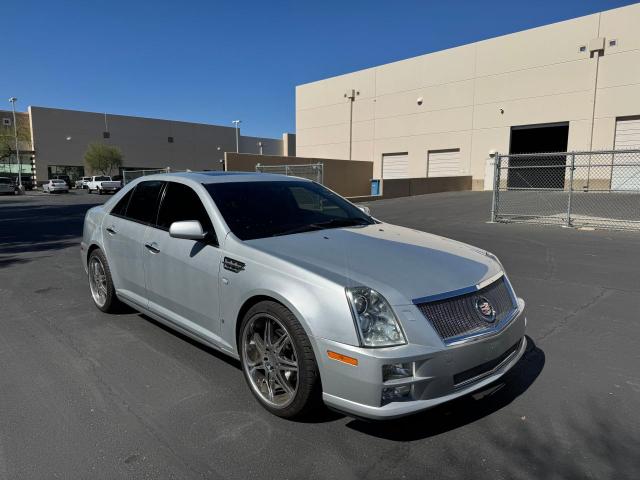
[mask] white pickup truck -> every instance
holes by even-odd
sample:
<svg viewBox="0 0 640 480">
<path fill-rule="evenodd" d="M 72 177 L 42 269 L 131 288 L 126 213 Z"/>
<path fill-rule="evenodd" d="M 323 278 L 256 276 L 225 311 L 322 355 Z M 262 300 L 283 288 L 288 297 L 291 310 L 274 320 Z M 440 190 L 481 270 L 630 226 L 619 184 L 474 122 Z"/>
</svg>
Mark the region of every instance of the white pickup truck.
<svg viewBox="0 0 640 480">
<path fill-rule="evenodd" d="M 96 192 L 101 194 L 109 192 L 114 193 L 121 189 L 121 181 L 113 181 L 110 176 L 92 176 L 86 185 L 89 193 Z"/>
</svg>

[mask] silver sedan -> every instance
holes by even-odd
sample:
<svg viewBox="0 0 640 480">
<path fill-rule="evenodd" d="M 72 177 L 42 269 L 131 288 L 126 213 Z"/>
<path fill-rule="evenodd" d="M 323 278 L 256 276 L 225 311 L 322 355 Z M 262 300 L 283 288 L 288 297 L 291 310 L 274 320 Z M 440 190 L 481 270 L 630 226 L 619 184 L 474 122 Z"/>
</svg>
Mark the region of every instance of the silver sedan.
<svg viewBox="0 0 640 480">
<path fill-rule="evenodd" d="M 116 310 L 124 303 L 186 335 L 240 360 L 249 388 L 264 408 L 284 418 L 304 415 L 322 403 L 351 415 L 379 419 L 403 416 L 473 392 L 498 379 L 518 361 L 526 348 L 524 302 L 517 297 L 498 259 L 487 251 L 434 235 L 381 222 L 338 195 L 316 183 L 302 179 L 265 174 L 207 172 L 146 176 L 131 183 L 103 205 L 89 209 L 85 219 L 81 254 L 95 306 L 107 313 Z"/>
</svg>

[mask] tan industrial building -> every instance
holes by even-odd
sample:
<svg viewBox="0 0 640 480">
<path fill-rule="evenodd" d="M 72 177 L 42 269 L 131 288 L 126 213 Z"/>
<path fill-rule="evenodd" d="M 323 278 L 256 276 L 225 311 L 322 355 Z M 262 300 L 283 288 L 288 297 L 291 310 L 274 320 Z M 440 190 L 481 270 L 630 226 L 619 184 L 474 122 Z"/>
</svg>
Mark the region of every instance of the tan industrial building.
<svg viewBox="0 0 640 480">
<path fill-rule="evenodd" d="M 373 178 L 393 179 L 456 176 L 471 176 L 474 190 L 485 188 L 485 171 L 492 175 L 487 165 L 492 152 L 509 153 L 604 150 L 640 147 L 640 3 L 528 30 L 298 86 L 296 90 L 296 118 L 297 154 L 307 157 L 374 161 Z"/>
<path fill-rule="evenodd" d="M 90 143 L 101 142 L 118 147 L 123 153 L 123 170 L 157 169 L 169 167 L 174 170 L 218 170 L 224 168 L 224 152 L 236 152 L 236 132 L 233 126 L 223 126 L 109 114 L 30 106 L 27 112 L 18 113 L 17 118 L 23 132 L 20 143 L 23 181 L 29 178 L 39 183 L 60 174 L 69 175 L 72 180 L 92 173 L 84 163 L 84 155 Z M 239 152 L 282 156 L 295 155 L 295 135 L 285 133 L 282 139 L 264 138 L 241 135 L 239 129 L 238 146 Z M 11 112 L 0 111 L 0 134 L 13 137 L 12 116 Z M 17 163 L 14 156 L 0 160 L 0 175 L 17 175 Z M 113 174 L 122 173 L 114 170 Z"/>
</svg>

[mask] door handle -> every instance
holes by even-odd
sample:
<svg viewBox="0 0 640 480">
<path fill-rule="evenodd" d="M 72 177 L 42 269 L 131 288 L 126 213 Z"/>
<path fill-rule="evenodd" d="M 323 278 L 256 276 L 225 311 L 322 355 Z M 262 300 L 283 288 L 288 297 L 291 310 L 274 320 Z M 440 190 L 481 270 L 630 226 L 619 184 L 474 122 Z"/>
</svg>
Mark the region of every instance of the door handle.
<svg viewBox="0 0 640 480">
<path fill-rule="evenodd" d="M 114 235 L 117 233 L 117 232 L 114 227 L 115 226 L 110 226 L 106 228 L 106 230 L 109 234 Z"/>
<path fill-rule="evenodd" d="M 149 243 L 145 243 L 144 246 L 150 251 L 155 254 L 160 252 L 160 250 L 156 242 L 153 242 Z"/>
</svg>

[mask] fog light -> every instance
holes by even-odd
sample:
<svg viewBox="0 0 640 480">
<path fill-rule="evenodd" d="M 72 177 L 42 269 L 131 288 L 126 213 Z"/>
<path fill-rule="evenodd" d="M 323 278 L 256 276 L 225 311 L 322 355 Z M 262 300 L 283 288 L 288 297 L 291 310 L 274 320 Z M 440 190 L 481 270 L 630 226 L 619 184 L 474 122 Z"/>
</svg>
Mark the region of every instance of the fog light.
<svg viewBox="0 0 640 480">
<path fill-rule="evenodd" d="M 410 363 L 397 363 L 393 364 L 383 365 L 382 370 L 383 382 L 386 382 L 390 380 L 395 380 L 410 377 L 412 376 L 412 369 Z"/>
<path fill-rule="evenodd" d="M 387 387 L 383 388 L 382 393 L 382 405 L 392 402 L 397 401 L 401 401 L 410 400 L 409 396 L 411 391 L 411 385 L 403 385 L 401 386 L 391 387 Z"/>
</svg>

